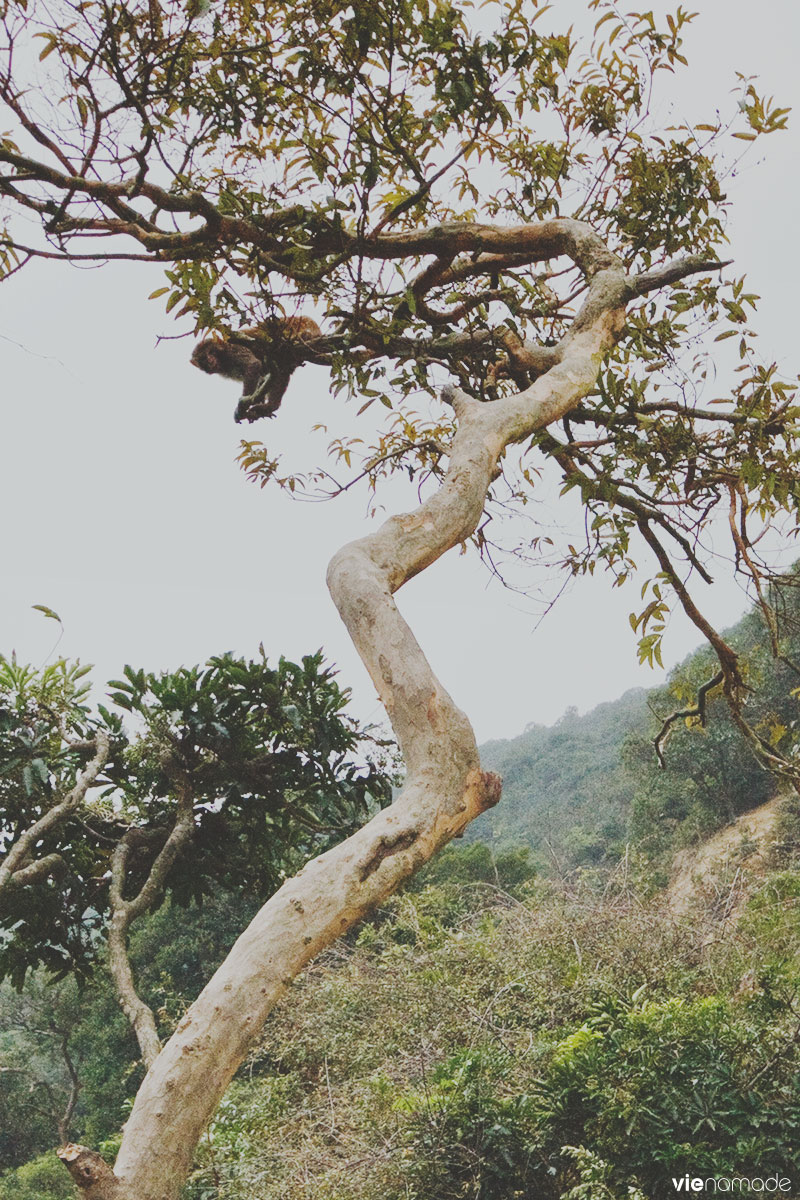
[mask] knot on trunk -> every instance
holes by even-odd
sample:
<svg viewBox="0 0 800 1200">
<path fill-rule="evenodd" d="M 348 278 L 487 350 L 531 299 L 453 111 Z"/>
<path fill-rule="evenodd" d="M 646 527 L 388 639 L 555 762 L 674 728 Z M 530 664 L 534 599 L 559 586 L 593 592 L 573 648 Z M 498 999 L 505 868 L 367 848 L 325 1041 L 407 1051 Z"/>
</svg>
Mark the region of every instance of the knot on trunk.
<svg viewBox="0 0 800 1200">
<path fill-rule="evenodd" d="M 113 1172 L 111 1168 L 98 1153 L 82 1145 L 71 1143 L 57 1150 L 57 1155 L 70 1173 L 75 1184 L 85 1195 L 85 1200 L 124 1200 L 122 1185 Z"/>
</svg>

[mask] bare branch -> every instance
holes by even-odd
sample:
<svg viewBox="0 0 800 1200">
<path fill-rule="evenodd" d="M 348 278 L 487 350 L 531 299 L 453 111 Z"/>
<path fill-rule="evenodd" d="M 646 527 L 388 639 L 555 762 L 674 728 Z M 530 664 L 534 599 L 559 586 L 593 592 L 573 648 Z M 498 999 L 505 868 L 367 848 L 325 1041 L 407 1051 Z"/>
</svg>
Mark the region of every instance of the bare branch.
<svg viewBox="0 0 800 1200">
<path fill-rule="evenodd" d="M 732 260 L 721 261 L 714 259 L 708 259 L 698 255 L 685 255 L 651 270 L 629 278 L 630 296 L 641 296 L 660 288 L 680 281 L 693 274 L 718 271 L 729 265 Z"/>
<path fill-rule="evenodd" d="M 656 755 L 661 768 L 665 768 L 666 764 L 663 752 L 668 735 L 676 722 L 681 719 L 698 718 L 701 726 L 705 727 L 707 718 L 707 699 L 709 692 L 722 683 L 724 679 L 724 672 L 720 671 L 698 688 L 696 704 L 672 713 L 665 719 L 659 732 L 653 742 Z"/>
</svg>

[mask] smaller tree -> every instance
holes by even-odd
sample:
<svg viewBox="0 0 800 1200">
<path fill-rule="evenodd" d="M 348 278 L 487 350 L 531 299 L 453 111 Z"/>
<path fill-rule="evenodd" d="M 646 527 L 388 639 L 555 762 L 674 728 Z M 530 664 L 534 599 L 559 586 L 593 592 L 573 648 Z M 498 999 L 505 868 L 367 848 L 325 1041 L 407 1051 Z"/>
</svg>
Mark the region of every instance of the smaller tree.
<svg viewBox="0 0 800 1200">
<path fill-rule="evenodd" d="M 216 888 L 233 889 L 261 902 L 308 857 L 358 828 L 367 814 L 390 799 L 387 747 L 343 714 L 348 698 L 318 652 L 296 664 L 283 659 L 272 669 L 261 652 L 260 658 L 250 662 L 225 654 L 204 665 L 156 675 L 126 667 L 123 679 L 111 683 L 111 701 L 136 719 L 136 732 L 127 731 L 119 714 L 99 703 L 93 711 L 88 704 L 87 668 L 61 660 L 39 672 L 0 657 L 0 841 L 2 860 L 0 971 L 20 987 L 29 968 L 42 964 L 56 975 L 87 975 L 105 943 L 116 991 L 149 1066 L 160 1048 L 155 1014 L 136 989 L 128 953 L 128 936 L 135 921 L 170 897 L 181 906 L 199 902 Z"/>
</svg>

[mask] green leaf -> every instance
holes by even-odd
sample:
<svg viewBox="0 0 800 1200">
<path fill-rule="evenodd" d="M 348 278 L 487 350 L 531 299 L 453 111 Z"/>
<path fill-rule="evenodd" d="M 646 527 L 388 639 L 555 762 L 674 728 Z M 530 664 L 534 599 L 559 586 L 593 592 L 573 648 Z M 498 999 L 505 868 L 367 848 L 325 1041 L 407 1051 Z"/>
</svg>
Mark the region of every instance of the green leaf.
<svg viewBox="0 0 800 1200">
<path fill-rule="evenodd" d="M 62 624 L 61 619 L 57 613 L 47 606 L 38 604 L 36 604 L 31 607 L 37 611 L 41 612 L 46 618 L 54 620 L 60 624 Z"/>
</svg>

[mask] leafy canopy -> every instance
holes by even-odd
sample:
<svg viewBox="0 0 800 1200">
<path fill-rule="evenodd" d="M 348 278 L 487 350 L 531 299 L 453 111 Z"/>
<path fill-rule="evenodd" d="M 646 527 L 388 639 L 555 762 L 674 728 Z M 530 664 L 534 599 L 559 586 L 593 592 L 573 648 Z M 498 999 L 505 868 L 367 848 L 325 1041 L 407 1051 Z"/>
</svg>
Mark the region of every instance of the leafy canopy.
<svg viewBox="0 0 800 1200">
<path fill-rule="evenodd" d="M 212 658 L 205 666 L 155 674 L 125 667 L 124 679 L 111 683 L 111 702 L 133 718 L 128 728 L 117 710 L 88 701 L 87 668 L 61 660 L 38 671 L 0 656 L 0 863 L 21 833 L 54 808 L 73 786 L 94 749 L 93 735 L 102 728 L 110 737 L 110 756 L 81 804 L 35 840 L 35 860 L 53 855 L 52 865 L 42 878 L 9 886 L 0 893 L 0 974 L 21 985 L 28 968 L 42 963 L 56 976 L 89 970 L 100 948 L 109 906 L 109 869 L 118 846 L 127 845 L 121 897 L 138 896 L 183 806 L 188 803 L 190 828 L 187 842 L 147 904 L 154 909 L 168 896 L 181 905 L 197 902 L 222 887 L 262 901 L 302 862 L 360 826 L 367 814 L 391 798 L 389 751 L 344 712 L 348 697 L 318 652 L 296 664 L 282 658 L 273 669 L 263 657 L 250 662 L 227 654 Z"/>
</svg>

